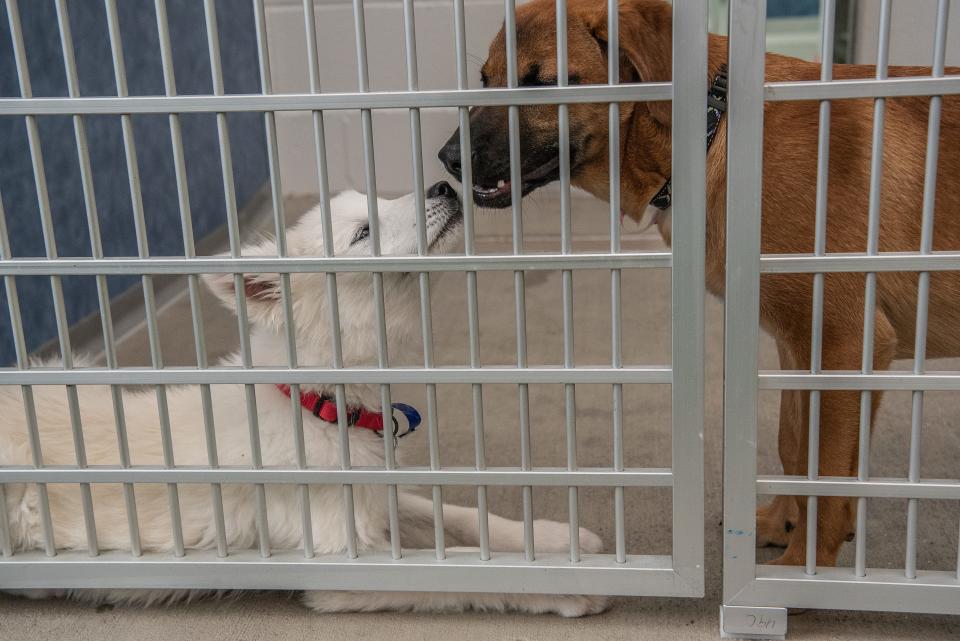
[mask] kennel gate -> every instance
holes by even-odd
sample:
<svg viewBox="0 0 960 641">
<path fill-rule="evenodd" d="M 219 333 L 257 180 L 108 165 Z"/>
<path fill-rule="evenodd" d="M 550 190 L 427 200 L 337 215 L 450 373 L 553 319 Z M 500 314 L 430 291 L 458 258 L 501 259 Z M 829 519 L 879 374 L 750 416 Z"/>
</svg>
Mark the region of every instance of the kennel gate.
<svg viewBox="0 0 960 641">
<path fill-rule="evenodd" d="M 0 588 L 66 587 L 433 590 L 698 596 L 703 594 L 703 548 L 704 124 L 707 3 L 679 1 L 674 14 L 674 83 L 619 85 L 616 58 L 610 64 L 608 85 L 566 87 L 566 31 L 558 32 L 558 88 L 517 88 L 515 0 L 505 0 L 510 86 L 502 89 L 467 90 L 464 0 L 454 0 L 458 90 L 418 91 L 413 0 L 403 0 L 407 91 L 369 92 L 363 1 L 353 0 L 359 92 L 323 94 L 320 89 L 315 16 L 311 0 L 303 2 L 311 92 L 275 95 L 271 89 L 263 0 L 253 0 L 262 94 L 224 95 L 214 0 L 203 0 L 213 84 L 211 95 L 176 96 L 165 0 L 154 0 L 166 95 L 128 96 L 115 0 L 105 0 L 117 95 L 80 96 L 66 0 L 56 0 L 59 34 L 69 89 L 69 98 L 32 97 L 17 0 L 5 0 L 22 97 L 0 99 L 0 115 L 25 118 L 46 249 L 44 258 L 13 257 L 5 225 L 0 226 L 0 272 L 4 277 L 17 351 L 17 367 L 0 369 L 0 383 L 22 388 L 34 465 L 0 468 L 0 503 L 4 484 L 35 483 L 44 501 L 46 484 L 66 483 L 80 486 L 89 550 L 58 550 L 51 534 L 49 505 L 41 503 L 46 529 L 45 551 L 14 552 L 5 521 L 0 523 Z M 323 113 L 345 109 L 361 111 L 367 192 L 376 194 L 371 109 L 409 109 L 421 252 L 417 257 L 380 256 L 377 242 L 371 258 L 336 258 L 328 242 L 324 257 L 288 258 L 282 243 L 276 258 L 241 258 L 226 112 L 250 111 L 264 114 L 275 228 L 282 239 L 283 203 L 274 112 L 312 111 L 325 230 L 331 229 Z M 208 407 L 211 384 L 244 384 L 248 415 L 255 414 L 254 383 L 287 383 L 294 389 L 309 382 L 381 384 L 382 406 L 390 407 L 390 383 L 423 383 L 428 395 L 429 468 L 403 468 L 395 463 L 393 439 L 384 439 L 386 469 L 352 468 L 343 456 L 338 470 L 306 466 L 299 404 L 292 402 L 300 465 L 292 470 L 261 467 L 255 421 L 250 426 L 254 464 L 247 468 L 219 467 L 214 449 L 206 467 L 183 467 L 173 460 L 168 419 L 164 414 L 166 385 L 197 384 Z M 518 180 L 513 180 L 513 254 L 479 256 L 474 249 L 472 204 L 465 198 L 466 254 L 425 257 L 425 221 L 419 109 L 441 107 L 459 109 L 466 194 L 471 191 L 468 106 L 509 105 L 512 177 L 519 178 L 518 105 L 559 104 L 561 146 L 561 253 L 523 254 Z M 289 329 L 291 272 L 323 272 L 331 286 L 341 272 L 372 272 L 380 328 L 378 368 L 301 367 L 292 348 L 288 367 L 251 367 L 243 298 L 238 300 L 243 368 L 207 366 L 198 301 L 198 275 L 213 272 L 239 275 L 245 271 L 279 273 Z M 675 218 L 672 252 L 625 253 L 620 251 L 619 145 L 611 146 L 610 251 L 572 254 L 567 103 L 610 103 L 611 137 L 619 138 L 616 102 L 673 99 Z M 354 543 L 342 556 L 316 556 L 310 543 L 308 503 L 303 501 L 304 549 L 272 550 L 267 539 L 264 484 L 295 484 L 304 498 L 311 484 L 342 484 L 350 528 L 353 484 L 388 485 L 392 550 L 359 554 Z M 424 367 L 390 368 L 386 359 L 382 272 L 418 271 L 422 309 L 430 310 L 428 272 L 457 271 L 467 275 L 470 364 L 460 369 L 432 364 L 430 314 L 423 315 Z M 121 385 L 156 386 L 165 454 L 163 466 L 131 466 L 120 423 L 121 466 L 87 466 L 75 386 L 109 384 L 119 407 Z M 136 114 L 168 114 L 185 246 L 182 258 L 153 258 L 147 248 L 132 118 Z M 83 120 L 90 114 L 120 115 L 138 239 L 138 257 L 103 257 Z M 192 240 L 180 120 L 183 113 L 215 113 L 229 229 L 230 257 L 197 257 Z M 72 115 L 93 257 L 58 257 L 37 124 L 38 116 Z M 621 359 L 620 276 L 623 269 L 672 267 L 672 365 L 625 366 Z M 623 384 L 672 384 L 672 468 L 625 468 L 623 462 Z M 572 272 L 581 269 L 608 270 L 611 276 L 612 363 L 577 367 L 572 360 Z M 525 347 L 524 273 L 533 270 L 563 270 L 564 359 L 561 367 L 527 367 Z M 477 271 L 504 270 L 514 274 L 518 349 L 516 367 L 481 367 L 478 332 Z M 105 276 L 118 274 L 141 275 L 151 352 L 150 368 L 117 367 Z M 160 352 L 152 278 L 161 275 L 187 276 L 199 367 L 164 367 Z M 97 276 L 107 367 L 73 367 L 60 278 L 65 274 Z M 624 487 L 672 487 L 672 555 L 626 555 L 624 525 Z M 47 275 L 52 286 L 63 367 L 31 367 L 25 346 L 15 276 Z M 482 386 L 486 383 L 515 383 L 520 397 L 520 434 L 525 448 L 518 468 L 487 468 L 483 452 Z M 575 384 L 611 385 L 616 445 L 610 468 L 579 468 L 575 448 Z M 440 467 L 435 407 L 436 383 L 471 384 L 473 389 L 476 465 L 469 468 Z M 528 384 L 563 384 L 565 390 L 567 467 L 534 469 L 530 464 Z M 44 466 L 31 390 L 36 385 L 67 386 L 78 464 L 66 467 Z M 439 489 L 448 485 L 476 486 L 481 517 L 480 555 L 446 552 L 442 536 Z M 581 556 L 577 539 L 577 488 L 591 485 L 613 489 L 617 545 L 613 554 Z M 491 553 L 486 532 L 486 487 L 498 485 L 523 487 L 525 553 Z M 570 554 L 536 554 L 532 534 L 532 487 L 569 487 Z M 399 540 L 396 485 L 432 486 L 438 535 L 435 550 L 403 551 Z M 140 549 L 133 487 L 137 482 L 167 485 L 174 547 L 170 554 Z M 98 550 L 90 484 L 124 484 L 132 553 Z M 216 550 L 185 550 L 180 527 L 178 483 L 209 484 L 218 533 Z M 259 549 L 226 549 L 220 488 L 230 482 L 256 485 Z M 617 49 L 617 11 L 610 12 L 610 45 Z M 368 212 L 372 238 L 378 237 L 376 204 Z M 205 416 L 207 443 L 215 442 L 215 428 Z M 558 25 L 566 24 L 565 2 L 557 3 Z"/>
<path fill-rule="evenodd" d="M 759 638 L 783 638 L 788 607 L 960 614 L 960 569 L 934 571 L 917 569 L 918 501 L 925 499 L 960 499 L 960 482 L 956 479 L 924 479 L 920 469 L 920 440 L 924 391 L 957 391 L 960 383 L 957 372 L 928 372 L 925 368 L 930 272 L 960 269 L 960 252 L 932 250 L 934 209 L 942 95 L 960 94 L 960 77 L 944 75 L 949 0 L 938 0 L 931 76 L 887 79 L 892 0 L 882 0 L 876 79 L 833 81 L 831 64 L 823 64 L 821 82 L 764 83 L 764 58 L 754 53 L 764 49 L 765 0 L 732 0 L 730 20 L 730 117 L 728 125 L 728 195 L 725 348 L 724 532 L 722 628 L 735 635 L 752 634 Z M 765 101 L 818 100 L 820 105 L 817 182 L 815 254 L 809 255 L 760 255 L 760 235 L 764 105 Z M 930 96 L 921 245 L 915 253 L 878 252 L 884 98 L 902 96 Z M 830 100 L 873 97 L 875 102 L 867 245 L 866 254 L 828 254 L 826 250 L 827 182 L 829 157 Z M 818 496 L 857 497 L 856 552 L 854 568 L 816 567 L 816 518 L 807 519 L 806 567 L 755 564 L 757 494 L 808 496 L 809 513 L 816 514 Z M 760 274 L 813 274 L 813 344 L 810 371 L 758 371 Z M 810 390 L 808 476 L 757 476 L 757 398 L 759 390 Z M 872 342 L 877 272 L 917 272 L 919 281 L 914 368 L 909 372 L 872 372 Z M 834 272 L 865 273 L 864 350 L 862 370 L 854 372 L 822 370 L 824 274 Z M 870 390 L 905 390 L 913 392 L 908 478 L 876 478 L 869 476 Z M 821 390 L 861 391 L 860 453 L 858 477 L 818 477 L 819 403 Z M 868 498 L 908 498 L 906 550 L 903 569 L 866 568 L 866 511 Z M 824 0 L 821 60 L 833 61 L 834 0 Z"/>
</svg>

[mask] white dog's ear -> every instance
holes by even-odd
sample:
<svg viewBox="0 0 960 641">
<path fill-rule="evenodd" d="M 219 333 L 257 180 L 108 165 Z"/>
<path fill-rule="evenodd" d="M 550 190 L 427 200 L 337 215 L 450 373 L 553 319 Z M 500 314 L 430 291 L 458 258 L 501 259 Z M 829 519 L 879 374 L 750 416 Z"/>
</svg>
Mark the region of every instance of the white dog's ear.
<svg viewBox="0 0 960 641">
<path fill-rule="evenodd" d="M 244 274 L 242 278 L 244 293 L 248 307 L 257 310 L 272 306 L 281 300 L 278 277 L 274 274 Z M 202 278 L 211 291 L 216 295 L 225 306 L 232 310 L 236 311 L 236 302 L 235 275 L 228 273 L 218 273 L 216 274 L 205 274 Z"/>
</svg>

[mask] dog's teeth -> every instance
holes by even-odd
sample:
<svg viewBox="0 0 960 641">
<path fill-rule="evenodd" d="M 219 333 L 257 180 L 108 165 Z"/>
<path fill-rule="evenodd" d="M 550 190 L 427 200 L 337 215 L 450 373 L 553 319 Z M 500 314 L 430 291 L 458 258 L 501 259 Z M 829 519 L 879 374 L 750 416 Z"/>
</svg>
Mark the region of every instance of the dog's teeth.
<svg viewBox="0 0 960 641">
<path fill-rule="evenodd" d="M 505 185 L 505 181 L 503 180 L 499 180 L 497 184 L 497 188 L 503 188 Z"/>
</svg>

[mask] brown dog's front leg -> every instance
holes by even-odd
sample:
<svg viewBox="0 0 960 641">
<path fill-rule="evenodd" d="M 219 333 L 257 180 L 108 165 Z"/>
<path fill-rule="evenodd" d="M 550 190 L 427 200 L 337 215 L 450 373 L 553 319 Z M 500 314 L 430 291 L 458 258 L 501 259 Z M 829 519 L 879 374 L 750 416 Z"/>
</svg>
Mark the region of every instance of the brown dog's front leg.
<svg viewBox="0 0 960 641">
<path fill-rule="evenodd" d="M 799 466 L 799 453 L 805 427 L 808 421 L 809 411 L 809 393 L 796 390 L 784 390 L 781 394 L 779 415 L 778 450 L 784 475 L 801 475 L 807 472 Z M 763 547 L 769 546 L 784 547 L 788 545 L 791 533 L 796 527 L 798 516 L 797 500 L 795 496 L 777 495 L 771 503 L 757 508 L 757 545 Z M 782 370 L 799 370 L 808 367 L 796 354 L 801 350 L 809 351 L 809 345 L 790 345 L 784 337 L 780 337 L 777 343 L 780 365 Z"/>
<path fill-rule="evenodd" d="M 858 468 L 861 393 L 857 391 L 822 392 L 819 450 L 819 476 L 855 476 Z M 819 497 L 817 513 L 817 564 L 821 566 L 834 566 L 842 544 L 851 539 L 855 531 L 856 500 L 845 497 Z M 828 343 L 825 339 L 823 357 L 825 370 L 859 369 L 860 352 L 857 337 L 848 334 L 845 341 L 843 332 L 836 332 Z M 797 497 L 798 515 L 797 526 L 789 535 L 789 543 L 783 555 L 772 563 L 778 564 L 803 565 L 806 559 L 807 498 Z M 877 312 L 875 320 L 874 370 L 888 369 L 896 349 L 896 337 L 892 326 L 882 312 Z M 804 425 L 800 446 L 797 451 L 798 469 L 805 470 L 807 465 L 808 431 Z M 882 394 L 878 390 L 871 394 L 870 423 L 871 431 Z"/>
<path fill-rule="evenodd" d="M 858 392 L 823 392 L 821 397 L 820 460 L 819 472 L 821 476 L 854 476 L 856 472 L 859 435 L 859 418 L 860 396 Z M 834 566 L 841 547 L 854 530 L 855 516 L 855 503 L 846 497 L 820 497 L 817 502 L 817 566 Z M 771 563 L 791 565 L 804 565 L 806 561 L 806 545 L 808 510 L 808 501 L 806 497 L 796 497 L 796 526 L 788 535 L 788 545 L 783 555 Z M 807 433 L 806 429 L 799 453 L 803 469 L 806 469 Z"/>
<path fill-rule="evenodd" d="M 806 473 L 798 464 L 798 456 L 803 429 L 807 422 L 809 397 L 809 393 L 793 390 L 786 390 L 781 393 L 780 416 L 778 447 L 782 467 L 785 475 L 801 475 Z M 798 511 L 796 496 L 777 495 L 769 505 L 757 508 L 757 545 L 763 547 L 769 546 L 784 547 L 788 545 L 791 532 L 797 527 Z M 798 369 L 781 356 L 781 368 L 787 370 Z"/>
</svg>

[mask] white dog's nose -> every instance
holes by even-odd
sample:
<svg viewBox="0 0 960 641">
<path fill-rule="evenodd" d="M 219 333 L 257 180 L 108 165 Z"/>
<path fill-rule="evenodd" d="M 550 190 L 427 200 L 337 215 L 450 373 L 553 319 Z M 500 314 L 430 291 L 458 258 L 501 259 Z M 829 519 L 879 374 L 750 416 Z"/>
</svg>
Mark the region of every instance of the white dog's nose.
<svg viewBox="0 0 960 641">
<path fill-rule="evenodd" d="M 453 188 L 447 181 L 440 181 L 430 187 L 427 192 L 427 198 L 437 198 L 456 199 L 457 197 L 456 191 Z"/>
</svg>

